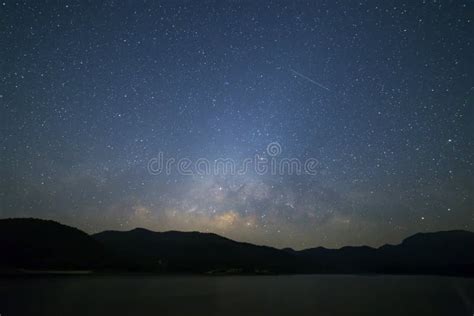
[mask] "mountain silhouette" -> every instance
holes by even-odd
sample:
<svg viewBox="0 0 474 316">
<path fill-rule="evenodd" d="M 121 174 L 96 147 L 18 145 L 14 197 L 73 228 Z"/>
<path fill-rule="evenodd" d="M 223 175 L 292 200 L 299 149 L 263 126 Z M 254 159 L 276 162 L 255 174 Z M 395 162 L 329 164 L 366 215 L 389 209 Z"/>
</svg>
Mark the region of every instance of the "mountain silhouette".
<svg viewBox="0 0 474 316">
<path fill-rule="evenodd" d="M 381 273 L 474 275 L 474 233 L 466 231 L 448 231 L 429 233 L 419 233 L 405 239 L 399 245 L 385 245 L 376 249 L 366 246 L 331 249 L 320 247 L 297 251 L 290 248 L 280 249 L 236 241 L 211 233 L 169 231 L 165 232 L 155 232 L 141 228 L 137 228 L 129 231 L 106 231 L 93 235 L 89 235 L 77 229 L 49 220 L 16 218 L 0 220 L 0 250 L 3 255 L 0 264 L 0 268 L 5 271 L 15 269 L 44 270 L 64 270 L 85 269 L 100 272 L 143 272 L 166 273 L 249 274 L 290 273 Z"/>
<path fill-rule="evenodd" d="M 0 267 L 14 267 L 28 269 L 82 269 L 97 268 L 104 259 L 105 255 L 105 251 L 102 245 L 87 234 L 75 228 L 71 227 L 49 220 L 26 218 L 16 218 L 14 219 L 4 219 L 0 220 L 0 253 L 2 253 L 2 258 L 0 261 Z"/>
<path fill-rule="evenodd" d="M 286 252 L 268 246 L 259 246 L 248 243 L 237 242 L 227 238 L 211 233 L 169 231 L 165 232 L 155 232 L 144 229 L 139 228 L 125 232 L 117 231 L 106 231 L 91 236 L 98 241 L 106 248 L 111 251 L 115 258 L 115 264 L 134 270 L 143 270 L 175 272 L 224 272 L 228 270 L 251 273 L 268 271 L 279 272 L 293 272 L 294 257 Z"/>
</svg>

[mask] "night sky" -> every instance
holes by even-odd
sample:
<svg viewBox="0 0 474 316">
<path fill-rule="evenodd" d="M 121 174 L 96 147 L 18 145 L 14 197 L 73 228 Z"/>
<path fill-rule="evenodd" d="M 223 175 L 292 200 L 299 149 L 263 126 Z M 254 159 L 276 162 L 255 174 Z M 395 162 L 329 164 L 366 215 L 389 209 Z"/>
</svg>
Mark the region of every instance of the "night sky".
<svg viewBox="0 0 474 316">
<path fill-rule="evenodd" d="M 6 1 L 0 3 L 0 217 L 36 217 L 53 219 L 91 233 L 108 229 L 125 230 L 140 227 L 156 230 L 192 230 L 213 232 L 241 241 L 298 249 L 315 246 L 338 247 L 349 245 L 395 243 L 416 232 L 456 229 L 474 230 L 473 175 L 474 168 L 473 119 L 474 72 L 473 47 L 473 1 L 271 1 Z M 162 153 L 165 158 L 214 161 L 226 157 L 240 164 L 245 158 L 317 160 L 316 173 L 259 173 L 253 170 L 240 174 L 222 172 L 209 174 L 150 173 L 150 161 Z M 278 155 L 271 156 L 266 146 L 278 145 Z"/>
</svg>

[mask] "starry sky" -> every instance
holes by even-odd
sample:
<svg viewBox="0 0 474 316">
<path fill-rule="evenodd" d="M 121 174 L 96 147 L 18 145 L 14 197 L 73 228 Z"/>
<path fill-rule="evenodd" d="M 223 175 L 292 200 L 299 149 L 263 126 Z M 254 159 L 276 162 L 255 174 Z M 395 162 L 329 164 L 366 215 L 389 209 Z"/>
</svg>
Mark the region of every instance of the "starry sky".
<svg viewBox="0 0 474 316">
<path fill-rule="evenodd" d="M 125 230 L 140 227 L 156 230 L 210 231 L 241 241 L 298 249 L 315 246 L 338 247 L 349 245 L 396 243 L 416 232 L 456 229 L 474 230 L 473 175 L 473 98 L 474 92 L 473 5 L 471 1 L 105 1 L 4 1 L 0 3 L 0 217 L 37 217 L 57 220 L 91 233 L 108 229 Z M 182 175 L 177 172 L 151 174 L 147 165 L 161 152 L 166 158 L 214 161 L 223 157 L 239 161 L 256 156 L 266 158 L 268 143 L 280 145 L 279 158 L 317 159 L 317 174 L 259 174 L 253 170 L 240 174 L 218 173 Z"/>
</svg>

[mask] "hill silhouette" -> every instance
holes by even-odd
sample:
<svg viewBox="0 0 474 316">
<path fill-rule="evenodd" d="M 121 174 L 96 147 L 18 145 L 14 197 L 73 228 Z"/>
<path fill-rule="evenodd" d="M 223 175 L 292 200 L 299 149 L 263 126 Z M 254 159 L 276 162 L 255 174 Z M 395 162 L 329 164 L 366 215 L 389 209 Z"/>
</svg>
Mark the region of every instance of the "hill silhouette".
<svg viewBox="0 0 474 316">
<path fill-rule="evenodd" d="M 385 245 L 376 249 L 367 246 L 330 249 L 319 247 L 297 251 L 290 248 L 280 249 L 239 242 L 211 233 L 169 231 L 165 232 L 155 232 L 141 228 L 137 228 L 130 231 L 106 231 L 93 235 L 89 235 L 77 229 L 52 221 L 37 219 L 17 219 L 0 219 L 0 250 L 3 255 L 0 266 L 4 270 L 11 269 L 54 270 L 89 269 L 98 272 L 146 272 L 163 273 L 254 274 L 279 273 L 405 273 L 428 274 L 474 275 L 474 233 L 466 231 L 448 231 L 416 234 L 403 240 L 400 245 Z"/>
<path fill-rule="evenodd" d="M 229 270 L 236 272 L 263 273 L 267 271 L 280 272 L 293 272 L 294 257 L 280 250 L 271 247 L 254 245 L 249 243 L 237 242 L 212 233 L 168 231 L 169 232 L 155 232 L 144 229 L 138 228 L 133 230 L 124 232 L 116 231 L 107 231 L 91 236 L 98 241 L 113 253 L 118 264 L 122 267 L 134 270 L 141 270 L 177 272 L 208 272 L 223 273 Z"/>
<path fill-rule="evenodd" d="M 102 245 L 84 232 L 74 228 L 49 220 L 26 218 L 15 218 L 13 219 L 4 219 L 0 220 L 0 253 L 2 253 L 1 267 L 12 267 L 28 269 L 84 269 L 97 268 L 105 257 L 105 251 Z"/>
</svg>

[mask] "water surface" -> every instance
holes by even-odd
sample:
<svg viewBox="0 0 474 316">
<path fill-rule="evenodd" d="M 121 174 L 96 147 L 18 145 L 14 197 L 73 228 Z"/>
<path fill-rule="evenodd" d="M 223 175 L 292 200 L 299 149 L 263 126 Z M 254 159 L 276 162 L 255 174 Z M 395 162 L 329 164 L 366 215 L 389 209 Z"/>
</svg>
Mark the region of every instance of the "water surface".
<svg viewBox="0 0 474 316">
<path fill-rule="evenodd" d="M 0 316 L 30 315 L 207 315 L 404 315 L 470 315 L 474 315 L 473 305 L 474 299 L 474 279 L 422 276 L 358 276 L 336 275 L 258 276 L 228 276 L 214 277 L 192 276 L 43 276 L 31 278 L 20 278 L 0 279 Z"/>
</svg>

